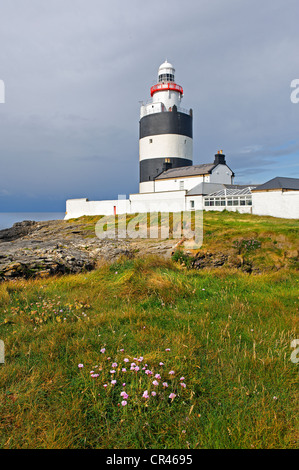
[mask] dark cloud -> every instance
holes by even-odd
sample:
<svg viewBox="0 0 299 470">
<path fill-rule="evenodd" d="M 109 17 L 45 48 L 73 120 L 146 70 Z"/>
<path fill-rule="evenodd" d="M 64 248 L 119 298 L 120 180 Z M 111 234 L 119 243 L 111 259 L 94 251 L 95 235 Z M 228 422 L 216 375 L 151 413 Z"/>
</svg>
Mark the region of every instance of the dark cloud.
<svg viewBox="0 0 299 470">
<path fill-rule="evenodd" d="M 0 176 L 0 210 L 64 210 L 66 197 L 113 198 L 119 193 L 129 194 L 138 190 L 138 139 L 139 101 L 149 99 L 149 88 L 155 81 L 159 65 L 167 58 L 176 67 L 176 81 L 184 87 L 184 106 L 194 108 L 194 163 L 210 162 L 218 149 L 224 149 L 229 165 L 236 173 L 237 182 L 262 182 L 276 175 L 299 177 L 298 158 L 299 153 L 298 134 L 299 105 L 290 102 L 290 82 L 299 76 L 297 57 L 299 41 L 298 19 L 299 7 L 297 0 L 275 0 L 264 2 L 253 0 L 224 0 L 156 1 L 145 3 L 136 0 L 107 2 L 96 0 L 52 0 L 46 3 L 39 0 L 2 0 L 1 5 L 0 58 L 0 79 L 4 80 L 6 88 L 6 104 L 0 104 L 1 171 Z"/>
</svg>

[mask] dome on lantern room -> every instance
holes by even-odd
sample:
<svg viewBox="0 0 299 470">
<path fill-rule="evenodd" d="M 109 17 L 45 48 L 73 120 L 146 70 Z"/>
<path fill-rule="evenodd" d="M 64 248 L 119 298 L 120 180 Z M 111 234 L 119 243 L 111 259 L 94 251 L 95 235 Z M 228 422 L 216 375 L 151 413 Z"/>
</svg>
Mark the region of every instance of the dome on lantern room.
<svg viewBox="0 0 299 470">
<path fill-rule="evenodd" d="M 160 65 L 158 73 L 158 81 L 161 82 L 174 82 L 175 80 L 175 75 L 174 77 L 175 70 L 172 64 L 170 63 L 166 60 L 165 62 Z"/>
</svg>

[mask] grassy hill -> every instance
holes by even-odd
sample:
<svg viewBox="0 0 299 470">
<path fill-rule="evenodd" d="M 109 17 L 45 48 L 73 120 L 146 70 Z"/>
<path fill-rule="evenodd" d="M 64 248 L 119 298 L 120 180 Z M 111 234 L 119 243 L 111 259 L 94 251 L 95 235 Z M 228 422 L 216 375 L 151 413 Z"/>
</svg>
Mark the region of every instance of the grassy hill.
<svg viewBox="0 0 299 470">
<path fill-rule="evenodd" d="M 298 222 L 236 214 L 207 213 L 204 217 L 205 237 L 201 252 L 230 253 L 243 259 L 242 268 L 248 261 L 259 268 L 250 273 L 227 263 L 218 268 L 189 269 L 184 253 L 175 257 L 178 261 L 150 256 L 104 265 L 93 272 L 43 279 L 0 283 L 0 339 L 5 341 L 6 363 L 0 365 L 0 448 L 151 448 L 155 449 L 244 448 L 297 448 L 296 422 L 298 365 L 291 361 L 291 340 L 298 338 L 298 273 L 296 269 L 298 242 Z M 92 219 L 84 219 L 86 224 L 92 226 Z"/>
</svg>

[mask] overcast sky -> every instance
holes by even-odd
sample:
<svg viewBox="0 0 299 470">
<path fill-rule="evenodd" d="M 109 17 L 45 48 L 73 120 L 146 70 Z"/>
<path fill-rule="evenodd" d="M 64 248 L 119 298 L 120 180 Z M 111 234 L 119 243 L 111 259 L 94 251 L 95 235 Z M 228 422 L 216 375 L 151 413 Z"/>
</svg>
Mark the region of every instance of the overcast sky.
<svg viewBox="0 0 299 470">
<path fill-rule="evenodd" d="M 138 161 L 139 103 L 150 99 L 150 87 L 156 82 L 159 65 L 167 59 L 176 68 L 176 82 L 185 89 L 182 106 L 193 109 L 194 164 L 213 162 L 216 151 L 223 148 L 229 167 L 235 171 L 237 183 L 262 183 L 276 176 L 299 177 L 299 105 L 291 102 L 291 81 L 299 76 L 299 0 L 152 0 L 148 3 L 137 0 L 0 0 L 0 78 L 5 84 L 5 103 L 0 105 L 0 211 L 65 211 L 65 199 L 80 197 L 92 199 L 115 199 L 117 195 L 138 192 L 139 165 Z"/>
</svg>

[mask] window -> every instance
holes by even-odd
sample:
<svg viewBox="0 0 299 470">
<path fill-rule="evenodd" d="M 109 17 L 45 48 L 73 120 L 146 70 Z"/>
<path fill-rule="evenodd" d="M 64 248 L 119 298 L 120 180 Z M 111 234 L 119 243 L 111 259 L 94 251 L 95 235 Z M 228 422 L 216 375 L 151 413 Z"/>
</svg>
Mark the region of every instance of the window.
<svg viewBox="0 0 299 470">
<path fill-rule="evenodd" d="M 165 163 L 170 163 L 170 158 L 166 158 L 164 159 Z"/>
<path fill-rule="evenodd" d="M 174 75 L 172 74 L 163 74 L 159 75 L 159 82 L 174 82 Z"/>
<path fill-rule="evenodd" d="M 195 206 L 195 204 L 194 200 L 191 200 L 190 203 L 190 207 L 192 210 Z"/>
<path fill-rule="evenodd" d="M 179 184 L 179 188 L 180 190 L 184 190 L 184 181 L 180 181 Z"/>
<path fill-rule="evenodd" d="M 153 141 L 153 139 L 150 138 L 149 141 L 150 145 Z"/>
</svg>

